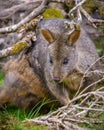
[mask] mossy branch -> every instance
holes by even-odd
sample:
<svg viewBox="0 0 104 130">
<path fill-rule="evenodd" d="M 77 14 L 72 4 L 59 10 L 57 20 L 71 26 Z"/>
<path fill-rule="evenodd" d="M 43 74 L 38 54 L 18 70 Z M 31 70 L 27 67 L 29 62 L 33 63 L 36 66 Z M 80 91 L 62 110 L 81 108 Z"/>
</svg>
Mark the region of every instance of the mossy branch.
<svg viewBox="0 0 104 130">
<path fill-rule="evenodd" d="M 28 42 L 24 41 L 19 41 L 21 42 L 16 42 L 18 43 L 14 44 L 10 47 L 6 49 L 0 51 L 0 58 L 4 58 L 5 57 L 14 55 L 18 54 L 23 50 L 29 47 L 29 46 Z"/>
<path fill-rule="evenodd" d="M 31 32 L 26 32 L 28 33 L 24 35 L 26 36 L 22 38 L 22 40 L 14 44 L 10 47 L 7 48 L 0 51 L 0 58 L 4 58 L 10 56 L 19 54 L 20 52 L 26 49 L 31 46 L 31 39 L 33 39 L 34 37 L 34 42 L 36 40 L 35 33 L 36 32 L 29 31 Z"/>
</svg>

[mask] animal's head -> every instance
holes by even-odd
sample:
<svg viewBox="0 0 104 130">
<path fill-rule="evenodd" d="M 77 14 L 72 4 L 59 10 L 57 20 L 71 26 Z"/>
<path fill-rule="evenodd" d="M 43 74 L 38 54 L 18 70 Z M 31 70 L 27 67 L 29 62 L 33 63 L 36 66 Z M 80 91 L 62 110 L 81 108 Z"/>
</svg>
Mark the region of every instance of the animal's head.
<svg viewBox="0 0 104 130">
<path fill-rule="evenodd" d="M 76 62 L 77 56 L 76 47 L 77 41 L 80 35 L 80 27 L 76 27 L 78 28 L 73 31 L 74 32 L 67 34 L 69 33 L 64 32 L 60 33 L 60 31 L 57 35 L 56 33 L 46 29 L 41 29 L 40 31 L 42 35 L 46 41 L 48 45 L 47 61 L 48 69 L 49 67 L 48 72 L 49 70 L 51 75 L 53 79 L 53 80 L 58 82 L 63 80 L 73 68 Z"/>
</svg>

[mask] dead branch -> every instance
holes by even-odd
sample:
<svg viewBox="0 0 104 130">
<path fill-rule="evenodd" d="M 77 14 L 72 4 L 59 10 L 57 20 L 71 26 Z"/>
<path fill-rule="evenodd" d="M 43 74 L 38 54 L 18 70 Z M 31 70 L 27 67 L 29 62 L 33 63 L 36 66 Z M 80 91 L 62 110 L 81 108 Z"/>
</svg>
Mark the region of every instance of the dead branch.
<svg viewBox="0 0 104 130">
<path fill-rule="evenodd" d="M 78 103 L 74 105 L 68 105 L 58 109 L 58 110 L 45 116 L 39 117 L 35 119 L 24 120 L 26 121 L 24 122 L 33 122 L 37 124 L 42 125 L 44 124 L 50 127 L 54 125 L 57 129 L 57 125 L 60 130 L 60 126 L 61 127 L 66 130 L 69 129 L 70 129 L 74 130 L 75 128 L 80 129 L 82 128 L 78 127 L 77 127 L 76 123 L 85 123 L 89 124 L 90 123 L 94 123 L 103 124 L 104 122 L 104 120 L 96 119 L 94 119 L 91 117 L 90 116 L 86 118 L 86 114 L 89 112 L 94 111 L 94 115 L 98 114 L 97 113 L 97 112 L 101 113 L 103 112 L 104 114 L 104 100 L 103 95 L 104 97 L 104 91 L 101 90 L 104 90 L 104 87 L 101 87 L 94 91 L 79 95 L 73 99 L 72 100 L 73 103 L 78 100 L 81 99 L 82 99 L 82 101 L 86 99 L 86 96 L 88 100 L 87 100 L 86 104 L 83 105 L 85 106 L 80 106 L 81 103 Z M 91 98 L 92 97 L 94 98 Z"/>
<path fill-rule="evenodd" d="M 31 40 L 35 42 L 36 40 L 36 38 L 35 31 L 32 32 L 31 30 L 35 30 L 38 23 L 42 18 L 42 16 L 39 16 L 35 19 L 34 19 L 28 23 L 24 24 L 21 28 L 18 29 L 19 37 L 21 40 L 15 44 L 14 44 L 10 47 L 7 48 L 0 51 L 0 58 L 3 58 L 9 56 L 18 54 L 22 51 L 26 49 L 31 46 Z"/>
<path fill-rule="evenodd" d="M 25 38 L 26 33 L 30 31 L 31 33 L 31 31 L 35 32 L 38 22 L 42 19 L 43 19 L 43 16 L 39 15 L 41 16 L 39 16 L 36 18 L 32 20 L 28 23 L 25 24 L 19 28 L 18 29 L 17 31 L 19 35 L 19 39 L 23 38 L 24 36 Z M 32 36 L 32 40 L 35 41 L 36 41 L 36 37 L 35 34 L 33 38 Z"/>
<path fill-rule="evenodd" d="M 0 33 L 6 33 L 7 32 L 8 33 L 16 31 L 19 27 L 28 22 L 32 19 L 41 14 L 45 9 L 49 1 L 47 0 L 43 0 L 40 6 L 32 11 L 29 15 L 17 24 L 15 24 L 15 25 L 3 28 L 0 28 Z"/>
<path fill-rule="evenodd" d="M 26 33 L 28 34 L 20 41 L 15 44 L 12 45 L 12 46 L 0 51 L 0 58 L 4 58 L 5 57 L 14 55 L 18 54 L 22 51 L 31 46 L 31 41 L 32 37 L 36 34 L 32 32 L 28 32 L 30 33 Z"/>
<path fill-rule="evenodd" d="M 103 120 L 97 119 L 92 119 L 92 117 L 90 117 L 90 116 L 86 118 L 86 114 L 89 112 L 94 111 L 94 114 L 97 114 L 97 112 L 101 113 L 104 112 L 104 98 L 101 98 L 103 94 L 104 97 L 104 91 L 101 90 L 104 89 L 104 87 L 100 87 L 102 88 L 96 90 L 96 91 L 89 92 L 85 94 L 79 95 L 73 99 L 72 98 L 72 102 L 80 99 L 81 97 L 83 100 L 87 98 L 85 97 L 89 97 L 86 103 L 88 105 L 80 106 L 80 102 L 74 105 L 68 105 L 58 109 L 58 110 L 45 116 L 40 117 L 32 119 L 28 119 L 23 122 L 27 123 L 25 122 L 33 123 L 33 122 L 39 125 L 45 125 L 50 127 L 55 126 L 55 128 L 58 130 L 59 129 L 62 128 L 66 130 L 72 129 L 73 130 L 77 129 L 80 130 L 82 129 L 83 130 L 83 128 L 78 127 L 77 123 L 87 123 L 85 124 L 94 123 L 103 124 L 104 122 Z M 99 105 L 99 100 L 103 101 L 102 102 L 101 104 L 101 101 Z M 91 97 L 93 96 L 93 98 L 90 98 Z M 57 129 L 57 127 L 58 125 L 58 129 Z"/>
<path fill-rule="evenodd" d="M 101 82 L 102 81 L 104 81 L 104 77 L 100 79 L 95 82 L 94 82 L 86 87 L 83 91 L 80 92 L 82 93 L 79 93 L 79 95 L 85 92 L 85 91 L 94 85 L 95 85 Z"/>
<path fill-rule="evenodd" d="M 17 11 L 21 12 L 25 11 L 32 10 L 35 8 L 37 8 L 40 4 L 42 2 L 38 1 L 39 2 L 35 1 L 33 2 L 28 2 L 17 5 L 14 6 L 8 9 L 5 9 L 1 10 L 0 15 L 0 19 L 2 20 L 7 18 L 11 18 L 9 17 L 13 15 L 13 14 L 19 12 Z"/>
<path fill-rule="evenodd" d="M 39 16 L 38 15 L 43 11 L 41 10 L 44 10 L 48 2 L 47 0 L 42 1 L 42 3 L 41 0 L 38 0 L 34 2 L 39 2 L 38 4 L 40 3 L 41 1 L 41 5 L 36 9 L 33 10 L 33 12 L 19 23 L 12 26 L 6 27 L 7 28 L 2 28 L 0 29 L 1 33 L 12 32 L 17 30 L 17 31 L 19 34 L 19 39 L 23 38 L 25 35 L 27 31 L 35 30 L 36 27 L 38 22 L 42 19 L 42 16 Z M 17 53 L 12 53 L 12 47 L 8 47 L 10 48 L 5 49 L 0 52 L 1 56 L 0 58 L 7 57 L 7 55 L 9 56 Z M 15 13 L 11 10 L 15 9 L 15 11 L 19 10 L 20 12 L 20 10 L 23 6 L 23 4 L 15 6 L 10 9 L 12 12 L 13 13 Z M 54 2 L 67 2 L 64 0 L 65 1 L 61 0 L 54 0 Z M 19 45 L 15 47 L 19 48 L 17 47 L 19 47 L 20 43 L 21 43 L 23 42 L 19 42 L 15 45 Z M 35 35 L 33 38 L 32 36 L 32 40 L 35 41 L 36 39 Z M 37 18 L 32 20 L 31 19 L 35 16 L 38 16 Z M 31 5 L 31 3 L 27 2 L 25 3 L 26 5 L 29 4 Z M 30 19 L 31 21 L 28 23 L 27 23 Z M 21 48 L 20 51 L 18 53 L 23 50 Z M 9 9 L 5 10 L 8 11 L 8 10 Z M 25 23 L 27 24 L 24 24 Z"/>
<path fill-rule="evenodd" d="M 90 70 L 90 74 L 91 73 L 90 69 L 98 62 L 104 57 L 102 56 L 103 57 L 99 57 L 95 62 L 91 64 L 85 72 L 81 80 L 79 88 L 76 94 L 75 95 L 75 96 L 78 95 L 78 94 L 80 91 L 83 84 L 84 79 Z M 103 71 L 99 71 L 99 73 L 97 74 L 99 74 Z M 96 72 L 95 71 L 95 73 L 96 73 Z"/>
<path fill-rule="evenodd" d="M 0 58 L 3 58 L 9 56 L 18 54 L 22 51 L 26 49 L 31 46 L 31 40 L 35 42 L 36 41 L 36 37 L 35 33 L 34 29 L 35 30 L 38 23 L 42 18 L 42 16 L 39 16 L 35 19 L 34 19 L 28 23 L 27 23 L 22 26 L 20 26 L 22 27 L 18 29 L 19 37 L 19 39 L 22 39 L 17 43 L 15 44 L 10 47 L 7 48 L 0 51 Z M 32 31 L 33 29 L 33 33 Z"/>
<path fill-rule="evenodd" d="M 89 21 L 92 23 L 99 22 L 104 22 L 104 20 L 99 19 L 95 19 L 90 16 L 81 6 L 80 9 L 80 10 L 83 14 L 88 20 Z"/>
<path fill-rule="evenodd" d="M 81 16 L 81 12 L 88 20 L 88 22 L 89 20 L 96 29 L 96 25 L 93 23 L 100 22 L 104 22 L 104 20 L 100 19 L 97 19 L 93 18 L 83 9 L 82 4 L 86 2 L 86 0 L 81 0 L 83 1 L 77 0 L 75 0 L 75 3 L 77 3 L 69 12 L 68 15 L 70 16 L 72 13 L 73 12 L 76 10 L 77 10 L 77 18 L 78 16 L 77 20 L 78 18 L 80 22 L 82 22 L 81 19 L 82 21 Z M 79 2 L 80 3 L 78 3 L 78 2 Z"/>
<path fill-rule="evenodd" d="M 82 1 L 78 3 L 78 0 L 75 0 L 75 3 L 77 3 L 75 7 L 74 7 L 70 10 L 68 15 L 70 16 L 72 12 L 79 8 L 82 4 L 86 2 L 86 0 L 82 0 Z"/>
<path fill-rule="evenodd" d="M 28 22 L 34 18 L 42 13 L 45 9 L 49 2 L 48 0 L 44 0 L 40 3 L 42 4 L 35 9 L 26 17 L 21 21 L 18 23 L 12 26 L 9 26 L 4 28 L 0 28 L 0 33 L 7 33 L 16 31 L 19 27 Z M 93 23 L 96 22 L 104 22 L 104 20 L 94 19 L 80 6 L 87 0 L 82 0 L 82 1 L 78 3 L 77 0 L 76 0 L 76 4 L 77 3 L 75 7 L 72 9 L 71 10 L 69 13 L 69 15 L 75 10 L 77 9 L 78 11 L 77 10 L 78 14 L 78 20 L 79 18 L 81 22 L 81 16 L 80 12 L 82 12 L 87 19 L 91 22 Z M 50 2 L 54 1 L 55 2 L 59 2 L 68 3 L 68 0 L 50 0 Z M 15 8 L 16 8 L 17 10 L 22 8 L 19 8 L 23 6 L 22 4 L 21 6 L 17 5 L 20 7 L 14 7 Z M 38 2 L 42 1 L 40 0 L 38 1 L 36 2 Z M 10 10 L 13 10 L 13 8 L 12 6 L 12 9 Z M 11 12 L 14 13 L 13 11 Z M 2 16 L 2 13 L 1 14 Z"/>
<path fill-rule="evenodd" d="M 56 2 L 63 2 L 63 3 L 68 1 L 66 0 L 49 0 L 51 1 L 45 0 L 38 0 L 36 1 L 38 5 L 40 2 L 41 1 L 43 2 L 41 2 L 40 6 L 39 6 L 35 9 L 26 17 L 18 23 L 14 25 L 3 28 L 0 28 L 0 33 L 8 33 L 16 31 L 19 27 L 28 22 L 39 15 L 44 11 L 48 4 L 48 3 L 53 1 Z M 23 9 L 23 5 L 19 5 L 16 7 L 12 7 L 10 11 L 9 9 L 10 13 L 9 11 L 9 16 L 16 12 L 16 11 L 21 10 Z M 5 15 L 7 14 L 3 15 L 4 12 L 1 12 L 1 17 L 5 17 L 8 15 Z M 7 10 L 4 11 L 8 12 L 8 8 Z M 13 11 L 15 8 L 15 12 Z M 35 5 L 34 8 L 36 7 Z M 27 6 L 27 3 L 26 4 Z M 24 8 L 25 10 L 25 7 Z"/>
</svg>

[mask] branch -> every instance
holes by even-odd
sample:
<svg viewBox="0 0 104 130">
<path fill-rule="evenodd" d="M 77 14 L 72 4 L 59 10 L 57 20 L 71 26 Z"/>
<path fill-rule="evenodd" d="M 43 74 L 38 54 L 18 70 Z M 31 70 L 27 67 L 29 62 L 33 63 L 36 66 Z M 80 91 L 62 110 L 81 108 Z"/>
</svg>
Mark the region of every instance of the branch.
<svg viewBox="0 0 104 130">
<path fill-rule="evenodd" d="M 44 16 L 39 15 L 38 17 L 32 20 L 28 23 L 25 24 L 19 28 L 18 29 L 17 31 L 19 35 L 19 39 L 23 38 L 26 34 L 27 32 L 31 31 L 35 32 L 35 30 L 39 21 L 44 18 L 42 17 Z M 35 39 L 36 41 L 36 37 L 35 35 Z M 34 41 L 33 38 L 32 40 Z"/>
<path fill-rule="evenodd" d="M 70 16 L 71 13 L 75 10 L 79 8 L 82 4 L 86 2 L 86 0 L 82 0 L 80 3 L 76 4 L 77 5 L 70 10 L 68 15 Z M 77 0 L 74 1 L 77 3 Z"/>
<path fill-rule="evenodd" d="M 75 105 L 68 105 L 60 108 L 54 112 L 51 113 L 45 116 L 43 116 L 36 118 L 32 119 L 28 119 L 23 122 L 28 123 L 34 123 L 40 125 L 45 125 L 50 127 L 54 126 L 55 128 L 62 129 L 60 128 L 67 130 L 71 129 L 72 130 L 79 129 L 77 130 L 82 130 L 84 129 L 80 127 L 76 124 L 83 123 L 87 123 L 85 124 L 94 123 L 103 124 L 104 122 L 104 121 L 98 118 L 93 119 L 92 115 L 88 117 L 86 117 L 86 114 L 89 112 L 93 111 L 94 113 L 94 115 L 96 115 L 101 112 L 101 113 L 104 112 L 104 107 L 103 109 L 104 103 L 104 98 L 100 98 L 103 96 L 104 96 L 104 91 L 102 91 L 104 88 L 104 87 L 102 87 L 94 91 L 86 93 L 86 94 L 79 95 L 72 100 L 72 102 L 74 101 L 81 100 L 79 99 L 84 100 L 87 96 L 89 99 L 87 101 L 86 106 L 82 107 L 80 106 L 80 102 Z M 101 101 L 99 104 L 99 100 Z M 92 97 L 94 98 L 91 98 Z"/>
<path fill-rule="evenodd" d="M 33 10 L 31 9 L 38 7 L 40 5 L 40 1 L 36 1 L 38 2 L 35 1 L 33 2 L 29 2 L 23 3 L 19 5 L 16 5 L 8 9 L 2 9 L 4 10 L 0 12 L 0 19 L 2 20 L 8 18 L 15 13 L 19 11 L 19 12 L 24 11 L 31 10 L 29 9 Z"/>
<path fill-rule="evenodd" d="M 104 20 L 99 19 L 95 19 L 90 16 L 81 6 L 80 9 L 80 10 L 83 14 L 91 23 L 98 22 L 104 22 Z"/>
<path fill-rule="evenodd" d="M 51 1 L 47 0 L 38 0 L 34 2 L 39 2 L 40 3 L 41 1 L 41 5 L 35 9 L 26 17 L 21 21 L 18 23 L 14 25 L 3 28 L 0 28 L 0 33 L 8 33 L 16 31 L 19 27 L 28 22 L 39 15 L 44 11 L 47 6 L 49 2 L 60 2 L 65 3 L 63 2 L 68 2 L 68 0 L 49 0 Z M 13 14 L 14 13 L 16 13 L 12 10 L 17 9 L 14 11 L 16 11 L 22 8 L 23 6 L 24 5 L 19 5 L 16 7 L 12 7 L 11 10 L 11 14 L 10 12 L 9 16 Z M 8 12 L 8 10 L 5 11 Z M 4 17 L 6 16 L 1 16 Z M 36 8 L 36 5 L 35 6 Z"/>
<path fill-rule="evenodd" d="M 73 11 L 77 10 L 77 16 L 79 21 L 82 22 L 81 16 L 80 12 L 82 12 L 82 13 L 88 20 L 89 21 L 91 22 L 94 27 L 95 27 L 97 26 L 93 23 L 100 22 L 104 22 L 104 20 L 99 19 L 95 19 L 93 18 L 83 9 L 82 4 L 86 2 L 86 0 L 82 0 L 82 1 L 78 3 L 78 1 L 79 0 L 75 0 L 75 3 L 77 3 L 75 6 L 76 7 L 74 7 L 69 11 L 68 15 L 70 16 L 71 15 Z"/>
<path fill-rule="evenodd" d="M 86 87 L 84 90 L 79 93 L 79 95 L 83 94 L 83 93 L 94 85 L 95 85 L 103 81 L 104 81 L 104 77 L 100 79 L 95 82 L 94 82 Z"/>
<path fill-rule="evenodd" d="M 43 0 L 40 6 L 32 11 L 29 15 L 17 24 L 13 25 L 14 26 L 9 26 L 4 28 L 0 28 L 0 33 L 8 33 L 16 31 L 19 27 L 28 22 L 32 19 L 41 14 L 45 9 L 49 1 L 50 0 Z"/>
<path fill-rule="evenodd" d="M 12 46 L 0 51 L 0 58 L 4 58 L 5 57 L 14 55 L 18 54 L 22 51 L 31 46 L 31 40 L 32 38 L 35 34 L 33 32 L 29 32 L 23 39 L 15 44 L 12 45 Z"/>
<path fill-rule="evenodd" d="M 83 85 L 83 82 L 86 76 L 93 66 L 103 58 L 103 56 L 101 57 L 99 57 L 95 62 L 91 64 L 85 72 L 81 80 L 79 88 L 76 94 L 74 95 L 77 96 L 78 95 Z"/>
<path fill-rule="evenodd" d="M 35 43 L 36 39 L 35 31 L 31 31 L 34 30 L 35 30 L 38 23 L 42 18 L 42 16 L 39 16 L 35 19 L 34 19 L 28 23 L 24 24 L 21 28 L 18 29 L 19 37 L 19 39 L 23 39 L 22 40 L 8 48 L 0 51 L 0 58 L 3 58 L 9 56 L 18 54 L 22 51 L 26 49 L 31 46 L 31 38 Z"/>
<path fill-rule="evenodd" d="M 25 41 L 21 41 L 17 43 L 6 49 L 0 51 L 0 58 L 6 58 L 4 57 L 15 55 L 22 51 L 24 49 L 28 47 L 28 43 Z"/>
</svg>

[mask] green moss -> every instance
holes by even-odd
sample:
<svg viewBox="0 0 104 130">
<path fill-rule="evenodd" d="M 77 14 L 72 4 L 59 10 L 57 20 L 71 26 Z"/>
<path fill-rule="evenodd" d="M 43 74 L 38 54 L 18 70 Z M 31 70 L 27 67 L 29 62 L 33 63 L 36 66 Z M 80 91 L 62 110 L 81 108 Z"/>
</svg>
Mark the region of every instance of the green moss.
<svg viewBox="0 0 104 130">
<path fill-rule="evenodd" d="M 59 18 L 63 19 L 64 17 L 61 12 L 61 11 L 58 10 L 54 8 L 48 8 L 50 9 L 45 9 L 47 10 L 43 13 L 43 17 L 46 19 L 51 18 Z"/>
<path fill-rule="evenodd" d="M 4 82 L 4 79 L 0 79 L 0 84 L 1 86 Z"/>
<path fill-rule="evenodd" d="M 32 125 L 30 127 L 29 125 L 29 130 L 47 130 L 47 127 L 46 126 L 36 125 L 37 126 Z M 28 126 L 27 129 L 25 130 L 28 130 Z M 17 129 L 16 128 L 16 130 L 17 130 Z M 22 130 L 22 129 L 21 128 L 21 130 Z"/>
<path fill-rule="evenodd" d="M 10 53 L 14 54 L 17 54 L 22 51 L 22 50 L 28 46 L 28 43 L 25 41 L 21 41 L 17 43 L 12 46 L 12 52 Z"/>
<path fill-rule="evenodd" d="M 1 69 L 0 71 L 0 85 L 2 85 L 4 81 L 4 73 Z"/>
<path fill-rule="evenodd" d="M 95 4 L 94 0 L 87 0 L 83 5 L 84 9 L 90 14 L 92 14 L 96 9 L 96 2 Z"/>
</svg>

